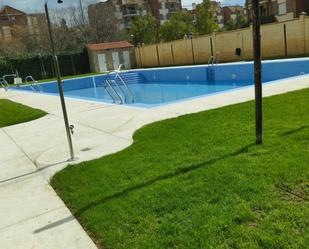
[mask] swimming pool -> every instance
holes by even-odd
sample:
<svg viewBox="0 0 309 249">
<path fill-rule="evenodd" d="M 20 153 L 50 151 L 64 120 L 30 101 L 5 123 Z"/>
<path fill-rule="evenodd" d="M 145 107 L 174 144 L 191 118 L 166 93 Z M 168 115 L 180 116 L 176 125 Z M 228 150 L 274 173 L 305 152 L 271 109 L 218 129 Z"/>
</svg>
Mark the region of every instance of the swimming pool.
<svg viewBox="0 0 309 249">
<path fill-rule="evenodd" d="M 117 93 L 126 100 L 126 105 L 145 107 L 147 108 L 182 100 L 194 98 L 240 88 L 252 85 L 254 81 L 253 76 L 253 62 L 239 62 L 237 63 L 231 63 L 219 64 L 213 67 L 205 65 L 162 68 L 143 69 L 126 71 L 121 72 L 121 76 L 125 79 L 134 96 L 134 100 L 127 91 Z M 114 102 L 104 86 L 106 75 L 98 75 L 96 76 L 83 77 L 63 81 L 63 88 L 65 96 L 75 98 L 110 103 Z M 309 73 L 309 58 L 303 58 L 299 59 L 292 59 L 263 61 L 263 83 L 286 78 L 307 74 Z M 56 82 L 40 83 L 44 94 L 58 94 L 58 90 Z M 27 86 L 20 86 L 18 90 L 32 91 L 31 87 Z"/>
</svg>

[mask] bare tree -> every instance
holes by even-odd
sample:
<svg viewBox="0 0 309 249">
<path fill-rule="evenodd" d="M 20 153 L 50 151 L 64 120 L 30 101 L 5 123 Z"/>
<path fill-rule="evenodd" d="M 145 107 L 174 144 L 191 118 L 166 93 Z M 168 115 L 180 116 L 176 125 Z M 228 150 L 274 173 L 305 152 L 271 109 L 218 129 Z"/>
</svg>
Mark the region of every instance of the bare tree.
<svg viewBox="0 0 309 249">
<path fill-rule="evenodd" d="M 97 43 L 111 41 L 127 36 L 125 30 L 119 32 L 120 28 L 118 26 L 118 22 L 117 18 L 114 13 L 116 12 L 115 8 L 115 4 L 109 1 L 108 2 L 104 2 L 96 4 L 89 5 L 88 10 L 89 22 L 91 33 L 91 41 Z"/>
</svg>

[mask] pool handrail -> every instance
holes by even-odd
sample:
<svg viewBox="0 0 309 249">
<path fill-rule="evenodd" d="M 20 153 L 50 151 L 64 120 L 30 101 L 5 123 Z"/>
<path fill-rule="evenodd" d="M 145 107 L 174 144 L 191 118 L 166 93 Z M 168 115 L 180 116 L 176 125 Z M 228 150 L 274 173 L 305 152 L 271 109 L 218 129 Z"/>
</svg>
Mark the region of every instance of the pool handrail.
<svg viewBox="0 0 309 249">
<path fill-rule="evenodd" d="M 215 55 L 217 56 L 212 56 L 212 55 L 210 56 L 208 62 L 207 77 L 208 81 L 215 81 L 215 66 L 217 66 L 218 60 L 218 54 Z"/>
<path fill-rule="evenodd" d="M 0 77 L 0 82 L 1 86 L 3 86 L 6 92 L 8 90 L 9 86 L 9 84 L 5 78 L 8 77 L 14 77 L 14 78 L 18 75 L 14 74 L 11 74 L 7 75 L 3 75 L 1 79 Z"/>
<path fill-rule="evenodd" d="M 115 71 L 116 75 L 115 79 L 117 76 L 123 84 L 124 85 L 131 96 L 133 104 L 135 102 L 135 98 L 133 93 L 126 82 L 120 74 L 120 73 L 119 71 Z"/>
<path fill-rule="evenodd" d="M 43 90 L 40 84 L 38 84 L 38 80 L 37 82 L 33 77 L 33 76 L 30 75 L 25 77 L 25 81 L 27 84 L 28 82 L 31 88 L 34 92 L 43 92 Z M 34 86 L 38 86 L 37 87 L 38 90 L 35 89 Z"/>
<path fill-rule="evenodd" d="M 6 92 L 9 87 L 9 85 L 7 81 L 2 78 L 0 78 L 0 84 L 5 90 Z"/>
<path fill-rule="evenodd" d="M 135 98 L 133 92 L 132 92 L 124 78 L 121 76 L 120 71 L 123 66 L 124 65 L 120 64 L 117 70 L 109 71 L 106 76 L 106 81 L 109 87 L 111 87 L 114 93 L 117 93 L 117 97 L 120 96 L 117 92 L 113 87 L 109 79 L 108 80 L 109 75 L 110 75 L 114 74 L 115 76 L 113 80 L 113 82 L 119 90 L 124 96 L 124 100 L 122 100 L 123 103 L 127 103 L 127 100 L 125 92 L 118 82 L 117 83 L 117 78 L 119 78 L 120 82 L 123 84 L 130 95 L 133 103 L 135 102 Z M 108 94 L 112 97 L 110 94 L 110 93 Z M 114 99 L 113 99 L 114 101 L 116 100 Z"/>
<path fill-rule="evenodd" d="M 126 103 L 126 97 L 125 92 L 121 86 L 116 82 L 116 78 L 112 80 L 108 80 L 113 83 L 114 83 L 121 93 L 123 94 L 124 98 L 124 103 Z M 121 94 L 120 96 L 122 97 Z"/>
<path fill-rule="evenodd" d="M 122 98 L 117 92 L 111 84 L 108 78 L 106 78 L 105 81 L 110 88 L 111 90 L 112 88 L 112 90 L 115 95 L 119 100 L 121 104 L 123 104 L 123 100 Z M 105 89 L 109 94 L 112 98 L 115 103 L 115 98 L 108 92 L 106 86 L 104 87 Z M 116 84 L 117 86 L 117 82 L 115 82 Z"/>
</svg>

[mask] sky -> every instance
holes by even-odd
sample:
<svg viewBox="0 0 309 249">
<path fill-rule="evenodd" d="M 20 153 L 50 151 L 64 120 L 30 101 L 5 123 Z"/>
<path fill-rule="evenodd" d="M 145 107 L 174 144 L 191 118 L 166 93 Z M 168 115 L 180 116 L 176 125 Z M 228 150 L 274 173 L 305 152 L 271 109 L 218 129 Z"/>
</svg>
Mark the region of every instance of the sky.
<svg viewBox="0 0 309 249">
<path fill-rule="evenodd" d="M 0 0 L 0 7 L 3 5 L 9 5 L 15 8 L 28 12 L 33 12 L 42 11 L 45 0 Z M 246 0 L 218 0 L 224 5 L 230 5 L 239 4 L 243 5 L 245 1 Z M 192 6 L 192 3 L 198 3 L 202 1 L 203 0 L 182 0 L 182 5 L 187 8 L 187 7 Z M 59 5 L 63 7 L 78 4 L 79 0 L 63 0 L 63 5 Z M 57 4 L 57 0 L 49 0 L 49 4 L 50 8 L 60 6 Z M 84 2 L 90 1 L 92 2 L 96 2 L 99 0 L 81 0 Z"/>
</svg>

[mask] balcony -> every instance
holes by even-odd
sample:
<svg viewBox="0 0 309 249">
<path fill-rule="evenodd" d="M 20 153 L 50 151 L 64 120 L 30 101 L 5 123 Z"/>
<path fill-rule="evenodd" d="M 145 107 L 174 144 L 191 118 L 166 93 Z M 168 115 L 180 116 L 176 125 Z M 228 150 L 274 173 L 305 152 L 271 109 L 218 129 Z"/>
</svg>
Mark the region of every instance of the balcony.
<svg viewBox="0 0 309 249">
<path fill-rule="evenodd" d="M 122 0 L 122 5 L 133 5 L 144 4 L 144 0 Z"/>
<path fill-rule="evenodd" d="M 132 26 L 132 22 L 128 22 L 124 23 L 125 30 L 126 29 L 131 29 Z"/>
<path fill-rule="evenodd" d="M 169 8 L 169 12 L 172 13 L 179 12 L 179 8 L 174 7 L 170 7 L 172 8 Z"/>
<path fill-rule="evenodd" d="M 123 11 L 123 16 L 126 17 L 132 17 L 137 16 L 139 15 L 139 11 L 134 9 L 127 9 Z"/>
</svg>

